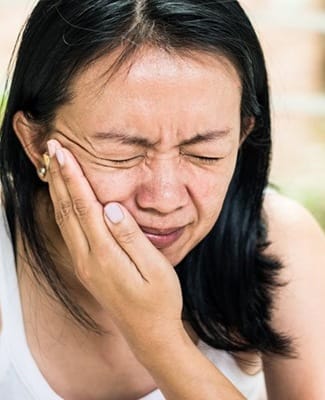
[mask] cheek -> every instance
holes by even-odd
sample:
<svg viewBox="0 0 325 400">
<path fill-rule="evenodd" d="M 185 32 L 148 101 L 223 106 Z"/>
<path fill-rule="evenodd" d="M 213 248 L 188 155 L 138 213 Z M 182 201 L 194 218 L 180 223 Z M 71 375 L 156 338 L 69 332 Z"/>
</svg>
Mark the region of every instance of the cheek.
<svg viewBox="0 0 325 400">
<path fill-rule="evenodd" d="M 213 225 L 216 221 L 220 213 L 226 194 L 228 186 L 227 182 L 226 182 L 221 179 L 217 179 L 219 181 L 208 184 L 202 180 L 200 185 L 202 188 L 196 197 L 197 199 L 197 207 L 199 215 L 199 218 L 204 225 L 209 227 Z"/>
<path fill-rule="evenodd" d="M 201 220 L 202 220 L 209 225 L 214 224 L 218 217 L 222 208 L 235 168 L 236 158 L 232 157 L 223 161 L 216 169 L 216 170 L 206 175 L 202 175 L 199 182 L 193 190 L 195 192 L 195 196 Z"/>
<path fill-rule="evenodd" d="M 134 173 L 129 170 L 110 170 L 104 171 L 100 170 L 96 170 L 96 168 L 86 168 L 84 172 L 97 198 L 102 205 L 112 201 L 120 202 L 124 202 L 128 200 L 136 190 L 136 185 L 138 180 Z"/>
</svg>

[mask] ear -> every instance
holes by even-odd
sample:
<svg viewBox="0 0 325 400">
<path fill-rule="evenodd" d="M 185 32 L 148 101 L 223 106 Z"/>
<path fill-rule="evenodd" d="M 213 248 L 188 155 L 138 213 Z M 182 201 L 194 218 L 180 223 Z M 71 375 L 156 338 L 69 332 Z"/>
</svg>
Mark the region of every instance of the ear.
<svg viewBox="0 0 325 400">
<path fill-rule="evenodd" d="M 243 126 L 242 130 L 241 135 L 239 146 L 240 147 L 244 142 L 249 135 L 251 133 L 255 126 L 255 117 L 245 117 L 243 121 Z"/>
<path fill-rule="evenodd" d="M 19 110 L 13 117 L 13 128 L 26 154 L 35 167 L 40 179 L 45 182 L 47 181 L 46 177 L 47 165 L 48 162 L 46 156 L 46 145 L 44 139 L 45 135 L 43 130 L 41 126 L 30 119 L 26 114 Z"/>
</svg>

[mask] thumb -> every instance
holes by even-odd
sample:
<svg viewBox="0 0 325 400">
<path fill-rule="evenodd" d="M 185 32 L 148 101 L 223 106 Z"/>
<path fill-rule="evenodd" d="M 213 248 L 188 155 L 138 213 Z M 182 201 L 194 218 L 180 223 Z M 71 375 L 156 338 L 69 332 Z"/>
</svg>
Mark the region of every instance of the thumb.
<svg viewBox="0 0 325 400">
<path fill-rule="evenodd" d="M 153 273 L 159 271 L 162 267 L 165 272 L 167 267 L 174 269 L 173 268 L 166 258 L 154 246 L 148 239 L 142 231 L 132 216 L 125 207 L 118 203 L 113 202 L 107 204 L 104 208 L 105 220 L 115 240 L 127 254 L 140 271 L 144 278 L 148 277 Z"/>
</svg>

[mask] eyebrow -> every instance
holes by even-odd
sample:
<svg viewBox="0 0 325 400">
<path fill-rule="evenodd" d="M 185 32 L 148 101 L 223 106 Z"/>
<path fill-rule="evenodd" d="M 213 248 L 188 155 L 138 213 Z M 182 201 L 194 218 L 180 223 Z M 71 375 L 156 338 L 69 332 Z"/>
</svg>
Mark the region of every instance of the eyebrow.
<svg viewBox="0 0 325 400">
<path fill-rule="evenodd" d="M 217 140 L 222 138 L 228 135 L 230 131 L 230 129 L 227 129 L 223 130 L 219 130 L 207 131 L 203 133 L 199 133 L 197 134 L 193 137 L 192 138 L 183 140 L 180 144 L 180 146 L 186 146 L 193 145 L 204 142 L 209 142 Z"/>
<path fill-rule="evenodd" d="M 111 131 L 107 132 L 98 132 L 93 135 L 94 140 L 109 140 L 118 142 L 122 144 L 134 146 L 135 145 L 140 147 L 151 148 L 157 144 L 152 142 L 148 139 L 140 136 L 134 136 L 119 132 L 115 131 Z M 204 142 L 209 142 L 217 140 L 228 135 L 231 129 L 225 129 L 223 130 L 214 130 L 196 134 L 196 135 L 191 138 L 181 141 L 178 146 L 186 146 L 195 145 Z"/>
<path fill-rule="evenodd" d="M 134 136 L 123 133 L 122 133 L 115 131 L 111 131 L 107 132 L 97 132 L 91 137 L 93 138 L 100 141 L 101 140 L 109 140 L 121 143 L 121 144 L 145 147 L 151 147 L 155 144 L 153 143 L 152 143 L 146 138 L 139 136 Z"/>
</svg>

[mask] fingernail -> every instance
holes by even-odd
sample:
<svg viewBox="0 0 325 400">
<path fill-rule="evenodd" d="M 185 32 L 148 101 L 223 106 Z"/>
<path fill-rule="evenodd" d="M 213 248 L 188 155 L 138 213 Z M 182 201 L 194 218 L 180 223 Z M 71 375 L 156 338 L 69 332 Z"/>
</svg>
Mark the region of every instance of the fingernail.
<svg viewBox="0 0 325 400">
<path fill-rule="evenodd" d="M 122 221 L 124 217 L 124 214 L 120 206 L 116 203 L 110 203 L 104 208 L 105 214 L 110 221 L 115 224 L 116 224 Z"/>
<path fill-rule="evenodd" d="M 60 166 L 64 166 L 64 154 L 62 150 L 60 149 L 56 149 L 55 154 L 58 162 Z"/>
<path fill-rule="evenodd" d="M 56 150 L 56 147 L 55 142 L 54 142 L 51 140 L 47 142 L 48 153 L 51 159 L 54 155 Z"/>
</svg>

